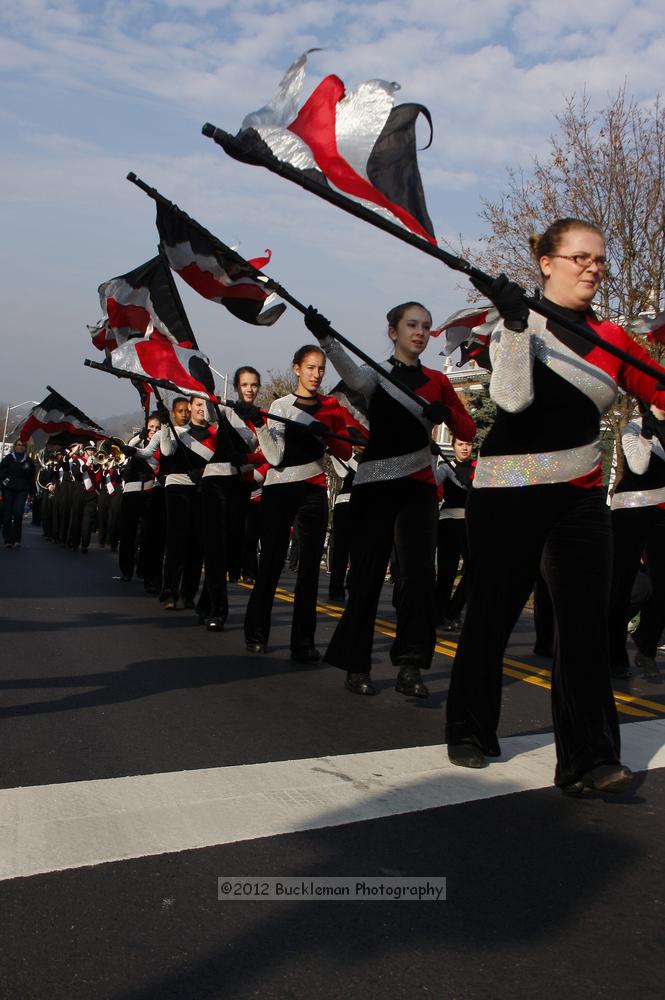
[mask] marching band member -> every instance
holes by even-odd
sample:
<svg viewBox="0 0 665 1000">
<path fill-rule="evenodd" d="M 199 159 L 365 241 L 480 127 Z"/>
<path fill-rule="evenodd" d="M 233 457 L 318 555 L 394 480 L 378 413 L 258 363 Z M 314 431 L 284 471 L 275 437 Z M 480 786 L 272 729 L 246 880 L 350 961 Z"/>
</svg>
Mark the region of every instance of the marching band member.
<svg viewBox="0 0 665 1000">
<path fill-rule="evenodd" d="M 323 461 L 326 443 L 332 453 L 344 461 L 351 457 L 351 444 L 323 437 L 326 431 L 344 435 L 346 424 L 343 411 L 336 399 L 319 394 L 325 371 L 325 356 L 319 346 L 305 345 L 295 353 L 292 366 L 297 379 L 295 391 L 273 402 L 269 411 L 295 422 L 297 426 L 264 419 L 258 408 L 246 406 L 240 413 L 255 424 L 261 450 L 270 464 L 262 494 L 261 551 L 257 578 L 246 609 L 245 630 L 247 649 L 252 652 L 265 652 L 269 637 L 271 613 L 276 590 L 287 553 L 291 528 L 297 518 L 300 543 L 290 642 L 292 659 L 305 663 L 319 662 L 321 656 L 314 644 L 316 624 L 316 606 L 320 565 L 326 534 L 328 510 L 325 469 Z"/>
<path fill-rule="evenodd" d="M 557 757 L 555 784 L 570 794 L 586 794 L 594 789 L 617 792 L 629 786 L 632 772 L 620 764 L 619 729 L 610 681 L 607 619 L 611 570 L 611 530 L 609 513 L 601 487 L 600 417 L 615 403 L 618 385 L 641 398 L 665 407 L 665 393 L 658 390 L 656 381 L 557 323 L 527 309 L 521 288 L 501 276 L 490 283 L 474 283 L 495 304 L 502 318 L 491 335 L 490 354 L 493 367 L 490 390 L 498 415 L 481 448 L 467 508 L 469 548 L 467 612 L 454 664 L 447 706 L 447 744 L 451 763 L 477 768 L 501 753 L 496 732 L 500 713 L 503 650 L 530 592 L 540 565 L 551 595 L 556 623 L 552 689 L 553 722 Z M 531 241 L 532 252 L 541 269 L 545 300 L 565 318 L 573 319 L 638 358 L 650 359 L 620 327 L 597 319 L 590 307 L 606 271 L 604 236 L 592 224 L 573 219 L 561 219 Z M 584 608 L 584 628 L 579 628 L 579 608 Z"/>
<path fill-rule="evenodd" d="M 476 427 L 444 374 L 422 366 L 419 359 L 429 341 L 432 315 L 420 303 L 407 302 L 391 309 L 387 316 L 389 337 L 393 345 L 393 355 L 382 367 L 423 399 L 424 409 L 406 396 L 391 382 L 366 365 L 358 366 L 329 332 L 331 324 L 310 307 L 305 316 L 306 325 L 320 341 L 326 354 L 350 389 L 361 393 L 369 403 L 369 439 L 359 463 L 351 495 L 350 512 L 353 527 L 351 546 L 352 582 L 345 611 L 337 626 L 325 656 L 326 661 L 347 672 L 346 690 L 363 695 L 376 694 L 370 678 L 374 624 L 386 569 L 394 543 L 399 565 L 396 636 L 391 649 L 391 661 L 399 670 L 395 689 L 404 695 L 422 697 L 429 695 L 419 670 L 430 668 L 435 642 L 434 569 L 437 523 L 437 492 L 432 465 L 431 434 L 433 426 L 445 421 L 454 433 L 467 441 L 473 438 Z"/>
</svg>

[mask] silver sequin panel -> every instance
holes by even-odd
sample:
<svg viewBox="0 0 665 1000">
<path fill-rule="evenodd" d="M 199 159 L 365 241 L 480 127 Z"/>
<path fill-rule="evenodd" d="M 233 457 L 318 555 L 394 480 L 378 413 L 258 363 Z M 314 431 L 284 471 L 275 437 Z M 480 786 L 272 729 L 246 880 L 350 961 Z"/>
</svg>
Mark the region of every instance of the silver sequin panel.
<svg viewBox="0 0 665 1000">
<path fill-rule="evenodd" d="M 475 475 L 472 485 L 474 489 L 498 487 L 515 487 L 545 484 L 564 483 L 588 474 L 600 465 L 602 457 L 599 441 L 588 445 L 554 452 L 516 455 L 478 457 Z"/>
<path fill-rule="evenodd" d="M 432 455 L 429 446 L 416 452 L 400 456 L 389 457 L 360 463 L 354 482 L 354 486 L 369 483 L 381 482 L 405 477 L 431 466 Z"/>
<path fill-rule="evenodd" d="M 561 342 L 548 330 L 544 329 L 542 333 L 535 335 L 536 357 L 553 371 L 565 379 L 596 404 L 600 414 L 606 413 L 615 401 L 617 394 L 617 387 L 613 378 L 597 366 L 580 357 L 573 351 Z"/>
<path fill-rule="evenodd" d="M 611 510 L 637 508 L 647 506 L 655 506 L 665 502 L 665 487 L 657 489 L 640 491 L 632 491 L 616 493 L 612 499 L 611 506 Z"/>
<path fill-rule="evenodd" d="M 323 460 L 300 465 L 276 469 L 271 467 L 266 474 L 265 482 L 265 486 L 303 481 L 318 476 L 324 472 Z"/>
</svg>

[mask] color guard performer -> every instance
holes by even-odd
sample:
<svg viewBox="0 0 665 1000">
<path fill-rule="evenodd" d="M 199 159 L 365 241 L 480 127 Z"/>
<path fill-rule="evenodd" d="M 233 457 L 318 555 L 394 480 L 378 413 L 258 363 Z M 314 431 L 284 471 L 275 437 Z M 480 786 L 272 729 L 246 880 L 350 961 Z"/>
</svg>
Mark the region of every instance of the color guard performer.
<svg viewBox="0 0 665 1000">
<path fill-rule="evenodd" d="M 430 312 L 418 302 L 407 302 L 391 309 L 387 316 L 389 337 L 393 344 L 393 355 L 382 367 L 424 400 L 422 407 L 403 394 L 395 384 L 366 365 L 359 366 L 329 333 L 331 324 L 310 307 L 305 316 L 306 325 L 320 341 L 325 353 L 350 389 L 363 395 L 368 402 L 369 439 L 359 462 L 350 500 L 352 582 L 345 611 L 337 626 L 324 658 L 347 673 L 346 689 L 362 696 L 376 693 L 370 677 L 374 624 L 386 569 L 394 543 L 399 564 L 396 637 L 391 648 L 391 662 L 398 667 L 396 690 L 406 696 L 428 697 L 428 691 L 419 672 L 431 665 L 435 642 L 434 570 L 437 524 L 437 492 L 432 464 L 431 433 L 434 426 L 445 421 L 455 435 L 470 441 L 476 428 L 445 374 L 423 367 L 419 359 L 429 340 L 432 321 Z"/>
<path fill-rule="evenodd" d="M 250 652 L 265 653 L 269 637 L 271 614 L 276 590 L 287 553 L 291 528 L 297 518 L 300 543 L 299 559 L 295 589 L 290 643 L 292 659 L 306 664 L 318 662 L 321 656 L 314 644 L 319 573 L 327 526 L 328 509 L 324 455 L 326 446 L 339 458 L 346 461 L 351 455 L 351 444 L 325 437 L 326 431 L 344 435 L 346 430 L 344 413 L 337 400 L 319 393 L 325 371 L 325 356 L 319 346 L 305 345 L 294 355 L 293 366 L 297 379 L 295 391 L 273 402 L 269 411 L 294 421 L 297 426 L 264 419 L 257 406 L 240 409 L 241 414 L 255 424 L 261 450 L 270 464 L 262 494 L 261 551 L 257 578 L 246 609 L 245 632 L 247 648 Z"/>
<path fill-rule="evenodd" d="M 641 608 L 639 626 L 631 635 L 639 651 L 635 655 L 635 666 L 650 679 L 657 679 L 661 676 L 655 658 L 665 623 L 665 411 L 653 404 L 642 417 L 628 423 L 621 438 L 626 465 L 612 499 L 611 512 L 614 544 L 614 559 L 609 623 L 610 627 L 611 670 L 614 677 L 631 676 L 626 647 L 626 631 L 630 616 L 631 593 L 643 556 L 652 586 L 651 595 Z"/>
<path fill-rule="evenodd" d="M 469 551 L 467 612 L 454 664 L 447 706 L 448 758 L 456 765 L 479 768 L 501 753 L 497 733 L 501 703 L 502 662 L 505 646 L 541 567 L 553 601 L 556 629 L 552 685 L 553 724 L 557 756 L 555 784 L 571 795 L 597 790 L 617 792 L 627 788 L 633 775 L 620 761 L 619 729 L 610 681 L 607 621 L 612 561 L 610 515 L 601 486 L 600 418 L 615 402 L 618 385 L 644 399 L 665 407 L 665 396 L 656 381 L 552 320 L 528 311 L 521 288 L 501 276 L 492 282 L 475 286 L 496 304 L 502 318 L 491 335 L 490 352 L 493 368 L 489 392 L 497 405 L 497 417 L 481 448 L 467 508 Z M 590 306 L 606 272 L 604 236 L 593 225 L 576 219 L 561 219 L 530 243 L 542 275 L 545 300 L 563 316 L 577 321 L 637 358 L 651 360 L 623 329 L 596 318 Z"/>
</svg>

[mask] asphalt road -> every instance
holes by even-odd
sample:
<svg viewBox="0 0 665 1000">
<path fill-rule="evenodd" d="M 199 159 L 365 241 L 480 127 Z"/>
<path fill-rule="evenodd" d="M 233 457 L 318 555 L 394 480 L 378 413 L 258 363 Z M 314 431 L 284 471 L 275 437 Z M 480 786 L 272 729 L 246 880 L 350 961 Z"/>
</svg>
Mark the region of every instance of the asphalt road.
<svg viewBox="0 0 665 1000">
<path fill-rule="evenodd" d="M 385 588 L 375 645 L 378 698 L 357 698 L 342 690 L 343 673 L 328 666 L 304 667 L 288 659 L 291 576 L 285 574 L 268 655 L 259 658 L 245 653 L 241 627 L 247 589 L 231 586 L 231 618 L 223 635 L 206 633 L 189 612 L 166 613 L 138 582 L 121 583 L 113 555 L 92 548 L 87 558 L 53 546 L 28 524 L 22 550 L 0 550 L 0 837 L 2 937 L 0 977 L 2 1000 L 251 997 L 273 998 L 406 997 L 470 998 L 661 997 L 663 989 L 665 776 L 660 757 L 648 754 L 633 791 L 624 796 L 572 801 L 551 787 L 548 661 L 532 656 L 532 618 L 525 614 L 508 649 L 501 736 L 515 749 L 447 801 L 450 773 L 443 770 L 443 710 L 456 637 L 443 634 L 428 681 L 432 696 L 424 702 L 398 696 L 387 654 L 391 626 L 390 587 Z M 218 900 L 218 877 L 447 877 L 446 901 Z M 665 719 L 665 690 L 638 677 L 616 687 L 621 723 L 657 742 Z M 323 578 L 318 643 L 323 648 L 340 611 L 326 603 Z M 306 766 L 321 784 L 304 786 L 300 774 Z M 411 768 L 418 779 L 401 799 Z"/>
</svg>

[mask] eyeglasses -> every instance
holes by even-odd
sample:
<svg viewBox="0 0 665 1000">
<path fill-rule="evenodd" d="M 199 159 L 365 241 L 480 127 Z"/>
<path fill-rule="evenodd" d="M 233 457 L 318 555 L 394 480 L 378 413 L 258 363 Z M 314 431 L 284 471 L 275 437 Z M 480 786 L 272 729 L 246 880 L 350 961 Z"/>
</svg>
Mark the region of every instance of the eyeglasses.
<svg viewBox="0 0 665 1000">
<path fill-rule="evenodd" d="M 593 264 L 595 264 L 600 272 L 605 272 L 607 267 L 607 259 L 603 256 L 592 257 L 591 255 L 582 253 L 569 255 L 553 254 L 549 256 L 572 261 L 581 271 L 585 270 Z"/>
</svg>

